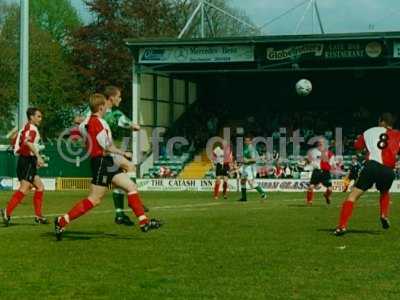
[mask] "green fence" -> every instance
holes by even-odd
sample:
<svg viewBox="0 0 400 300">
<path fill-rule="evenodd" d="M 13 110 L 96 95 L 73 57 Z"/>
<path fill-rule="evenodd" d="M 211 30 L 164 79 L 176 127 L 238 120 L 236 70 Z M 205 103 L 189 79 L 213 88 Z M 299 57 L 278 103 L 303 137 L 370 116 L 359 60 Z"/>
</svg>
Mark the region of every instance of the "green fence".
<svg viewBox="0 0 400 300">
<path fill-rule="evenodd" d="M 48 167 L 46 167 L 39 169 L 39 175 L 43 177 L 91 177 L 89 159 L 84 159 L 85 153 L 82 147 L 78 146 L 73 146 L 69 149 L 64 145 L 61 146 L 59 152 L 56 144 L 49 144 L 41 153 L 50 159 L 47 161 Z M 0 177 L 16 177 L 16 166 L 17 158 L 12 151 L 0 151 Z M 79 154 L 74 155 L 74 153 L 81 153 Z M 63 153 L 63 158 L 60 153 Z"/>
</svg>

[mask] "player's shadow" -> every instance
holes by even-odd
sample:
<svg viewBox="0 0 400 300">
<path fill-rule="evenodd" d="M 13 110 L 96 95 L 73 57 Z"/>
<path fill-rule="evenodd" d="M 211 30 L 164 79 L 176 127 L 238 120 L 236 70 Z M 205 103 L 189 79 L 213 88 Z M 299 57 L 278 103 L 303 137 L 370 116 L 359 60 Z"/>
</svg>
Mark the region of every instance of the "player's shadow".
<svg viewBox="0 0 400 300">
<path fill-rule="evenodd" d="M 350 229 L 352 230 L 347 230 L 346 235 L 349 234 L 358 234 L 375 235 L 381 235 L 383 232 L 379 230 L 360 230 Z M 333 233 L 335 229 L 317 229 L 317 231 L 321 232 L 325 232 L 329 233 L 333 235 Z"/>
<path fill-rule="evenodd" d="M 66 241 L 68 240 L 75 241 L 83 240 L 100 239 L 126 240 L 129 240 L 136 239 L 132 236 L 126 236 L 98 231 L 66 231 L 63 235 L 62 239 Z M 54 233 L 48 232 L 42 234 L 42 236 L 46 237 L 46 238 L 50 237 L 55 238 L 55 237 Z"/>
</svg>

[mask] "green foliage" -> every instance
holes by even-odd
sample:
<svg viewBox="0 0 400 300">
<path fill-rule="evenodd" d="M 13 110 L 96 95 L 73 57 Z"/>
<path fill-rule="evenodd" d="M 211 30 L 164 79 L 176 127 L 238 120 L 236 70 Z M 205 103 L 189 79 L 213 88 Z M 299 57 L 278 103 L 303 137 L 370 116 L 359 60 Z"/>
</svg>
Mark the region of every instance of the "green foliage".
<svg viewBox="0 0 400 300">
<path fill-rule="evenodd" d="M 66 46 L 73 31 L 79 28 L 82 24 L 75 8 L 71 4 L 69 0 L 30 0 L 30 13 L 31 17 L 39 28 L 50 33 L 54 40 L 64 46 Z"/>
<path fill-rule="evenodd" d="M 43 123 L 43 136 L 52 137 L 70 124 L 73 117 L 69 115 L 71 108 L 80 103 L 82 98 L 79 93 L 79 84 L 75 71 L 64 52 L 60 43 L 52 36 L 50 32 L 43 30 L 37 26 L 36 22 L 30 22 L 30 83 L 29 98 L 30 104 L 38 106 L 43 110 L 45 117 Z M 18 101 L 19 61 L 19 9 L 15 6 L 9 6 L 7 14 L 0 35 L 0 76 L 0 110 L 1 114 L 0 123 L 0 131 L 4 134 L 12 125 Z"/>
</svg>

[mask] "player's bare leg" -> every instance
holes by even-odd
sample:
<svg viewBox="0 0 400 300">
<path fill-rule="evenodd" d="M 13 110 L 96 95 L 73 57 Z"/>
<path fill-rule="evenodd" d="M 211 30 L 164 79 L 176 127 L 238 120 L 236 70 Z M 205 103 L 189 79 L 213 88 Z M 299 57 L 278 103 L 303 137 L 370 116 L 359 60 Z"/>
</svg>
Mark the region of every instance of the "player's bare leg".
<svg viewBox="0 0 400 300">
<path fill-rule="evenodd" d="M 307 192 L 306 197 L 306 201 L 307 205 L 311 206 L 313 202 L 314 196 L 314 192 L 315 186 L 311 184 L 310 184 L 308 189 Z"/>
<path fill-rule="evenodd" d="M 44 185 L 40 177 L 36 175 L 34 179 L 33 184 L 35 187 L 35 192 L 33 198 L 33 203 L 35 214 L 35 220 L 34 218 L 35 223 L 40 224 L 49 224 L 47 218 L 43 217 L 42 210 L 43 201 L 44 189 Z"/>
<path fill-rule="evenodd" d="M 151 219 L 149 220 L 145 213 L 144 208 L 139 195 L 136 184 L 132 182 L 127 174 L 122 173 L 113 177 L 112 182 L 115 186 L 119 187 L 124 190 L 125 190 L 128 195 L 128 203 L 132 210 L 135 215 L 138 219 L 140 227 L 143 232 L 146 232 L 152 229 L 157 229 L 161 226 L 161 222 L 155 219 Z"/>
<path fill-rule="evenodd" d="M 347 176 L 343 178 L 343 191 L 341 192 L 347 192 L 350 185 L 351 181 L 349 178 L 349 176 Z"/>
<path fill-rule="evenodd" d="M 113 196 L 114 206 L 116 211 L 115 222 L 118 224 L 123 224 L 129 226 L 135 225 L 130 219 L 124 212 L 124 201 L 125 191 L 120 189 L 116 188 L 113 191 Z M 113 155 L 114 162 L 117 166 L 125 171 L 133 182 L 136 182 L 136 167 L 134 163 L 126 158 L 120 155 Z M 148 210 L 145 206 L 146 213 Z"/>
<path fill-rule="evenodd" d="M 390 200 L 390 196 L 389 191 L 381 191 L 380 194 L 380 219 L 383 229 L 389 229 L 390 225 L 389 218 L 388 220 L 389 212 Z"/>
<path fill-rule="evenodd" d="M 21 180 L 19 189 L 15 192 L 14 193 L 8 203 L 6 208 L 4 208 L 0 209 L 0 213 L 4 224 L 5 226 L 9 226 L 11 220 L 11 216 L 15 208 L 21 203 L 23 199 L 30 190 L 32 186 L 30 182 L 25 180 Z"/>
<path fill-rule="evenodd" d="M 66 227 L 72 220 L 76 219 L 85 214 L 89 211 L 94 207 L 100 204 L 107 190 L 107 187 L 91 184 L 89 196 L 75 204 L 75 206 L 66 214 L 62 216 L 56 217 L 54 223 L 55 227 L 55 231 L 57 240 L 61 240 L 63 232 L 64 232 Z"/>
<path fill-rule="evenodd" d="M 347 229 L 348 222 L 352 214 L 354 207 L 356 201 L 363 195 L 364 191 L 355 187 L 354 187 L 350 193 L 345 201 L 343 202 L 341 211 L 340 216 L 339 223 L 334 233 L 337 237 L 346 233 Z"/>
<path fill-rule="evenodd" d="M 224 199 L 227 199 L 227 195 L 228 181 L 228 177 L 226 176 L 224 176 L 223 181 L 223 195 Z"/>
<path fill-rule="evenodd" d="M 221 181 L 221 176 L 217 176 L 215 183 L 214 188 L 213 196 L 215 200 L 217 200 L 219 196 L 219 192 Z"/>
<path fill-rule="evenodd" d="M 331 197 L 332 191 L 332 187 L 327 187 L 326 190 L 323 195 L 325 199 L 327 204 L 329 205 L 331 202 L 330 195 Z"/>
</svg>

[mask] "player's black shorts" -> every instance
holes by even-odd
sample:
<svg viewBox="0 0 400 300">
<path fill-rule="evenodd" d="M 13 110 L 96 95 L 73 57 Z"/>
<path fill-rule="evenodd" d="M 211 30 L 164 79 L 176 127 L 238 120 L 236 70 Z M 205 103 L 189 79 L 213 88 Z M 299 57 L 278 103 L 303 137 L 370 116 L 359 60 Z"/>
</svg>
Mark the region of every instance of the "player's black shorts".
<svg viewBox="0 0 400 300">
<path fill-rule="evenodd" d="M 34 179 L 37 174 L 37 160 L 36 156 L 19 156 L 17 164 L 17 176 L 19 181 L 24 180 L 29 182 L 33 184 Z"/>
<path fill-rule="evenodd" d="M 91 163 L 92 179 L 91 183 L 95 185 L 103 186 L 108 187 L 111 183 L 114 176 L 123 172 L 118 166 L 114 164 L 113 158 L 110 156 L 101 157 L 95 157 L 91 159 Z"/>
<path fill-rule="evenodd" d="M 395 177 L 395 175 L 392 169 L 379 163 L 375 161 L 371 160 L 372 161 L 367 161 L 359 176 L 359 177 L 354 186 L 359 189 L 365 191 L 371 188 L 375 183 L 377 190 L 382 191 L 382 192 L 389 191 L 391 187 Z"/>
<path fill-rule="evenodd" d="M 217 163 L 216 166 L 216 176 L 228 176 L 228 174 L 230 167 L 229 169 L 229 164 L 223 164 Z"/>
<path fill-rule="evenodd" d="M 331 179 L 331 175 L 329 171 L 327 171 L 319 169 L 314 169 L 311 176 L 310 185 L 317 185 L 321 184 L 326 187 L 330 187 L 332 186 Z"/>
<path fill-rule="evenodd" d="M 348 177 L 350 181 L 351 180 L 357 180 L 357 179 L 359 175 L 357 172 L 350 172 Z"/>
</svg>

